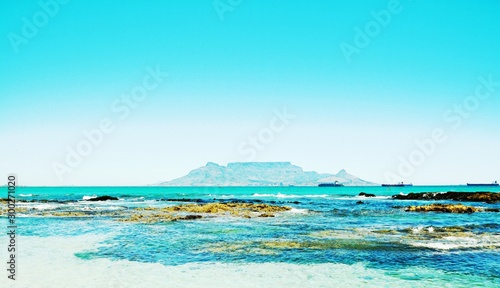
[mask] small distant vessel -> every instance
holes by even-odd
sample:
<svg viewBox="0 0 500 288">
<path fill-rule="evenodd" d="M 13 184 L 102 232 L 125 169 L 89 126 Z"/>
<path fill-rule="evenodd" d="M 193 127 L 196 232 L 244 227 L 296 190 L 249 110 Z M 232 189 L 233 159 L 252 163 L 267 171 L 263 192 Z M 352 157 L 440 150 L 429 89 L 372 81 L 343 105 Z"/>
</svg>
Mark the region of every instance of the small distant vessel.
<svg viewBox="0 0 500 288">
<path fill-rule="evenodd" d="M 402 187 L 413 186 L 413 184 L 412 183 L 406 184 L 402 182 L 400 182 L 396 184 L 383 184 L 380 186 L 385 187 Z"/>
<path fill-rule="evenodd" d="M 467 186 L 484 186 L 482 187 L 487 186 L 499 186 L 499 183 L 496 181 L 492 182 L 494 183 L 467 183 Z"/>
<path fill-rule="evenodd" d="M 322 187 L 341 187 L 345 186 L 337 181 L 333 182 L 335 183 L 321 183 L 317 186 Z"/>
</svg>

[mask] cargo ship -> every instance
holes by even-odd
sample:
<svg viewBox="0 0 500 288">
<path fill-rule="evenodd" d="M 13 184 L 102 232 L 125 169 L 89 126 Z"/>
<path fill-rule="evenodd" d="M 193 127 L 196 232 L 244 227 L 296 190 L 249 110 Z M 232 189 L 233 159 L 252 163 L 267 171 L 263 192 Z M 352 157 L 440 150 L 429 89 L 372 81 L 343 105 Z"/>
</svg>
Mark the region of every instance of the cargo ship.
<svg viewBox="0 0 500 288">
<path fill-rule="evenodd" d="M 322 187 L 341 187 L 345 186 L 337 181 L 333 182 L 335 183 L 321 183 L 317 186 Z"/>
<path fill-rule="evenodd" d="M 499 186 L 499 183 L 496 181 L 492 182 L 494 183 L 467 183 L 467 186 L 484 186 L 482 187 L 487 186 Z"/>
<path fill-rule="evenodd" d="M 405 184 L 402 182 L 400 182 L 396 184 L 383 184 L 380 186 L 385 187 L 402 187 L 413 186 L 413 184 L 409 183 L 410 184 Z"/>
</svg>

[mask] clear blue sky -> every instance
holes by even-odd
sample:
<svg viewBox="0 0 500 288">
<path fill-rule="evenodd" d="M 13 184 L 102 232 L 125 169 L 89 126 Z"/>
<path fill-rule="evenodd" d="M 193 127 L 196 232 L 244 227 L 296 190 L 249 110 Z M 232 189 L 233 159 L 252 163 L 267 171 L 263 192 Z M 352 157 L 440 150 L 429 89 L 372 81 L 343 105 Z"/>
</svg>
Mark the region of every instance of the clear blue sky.
<svg viewBox="0 0 500 288">
<path fill-rule="evenodd" d="M 388 181 L 387 172 L 406 182 L 434 184 L 500 181 L 500 112 L 500 86 L 490 85 L 490 98 L 478 100 L 475 95 L 480 75 L 500 83 L 500 2 L 493 0 L 465 1 L 366 1 L 279 1 L 245 0 L 231 8 L 236 1 L 220 0 L 215 7 L 212 1 L 69 1 L 65 3 L 44 1 L 1 1 L 0 24 L 0 176 L 15 171 L 24 185 L 138 185 L 173 179 L 211 161 L 221 164 L 239 161 L 289 161 L 307 170 L 334 173 L 343 168 L 359 177 L 380 183 Z M 112 108 L 123 95 L 140 86 L 149 68 L 169 72 L 167 77 L 125 116 Z M 105 136 L 76 167 L 66 166 L 67 148 L 74 149 L 86 139 L 82 131 L 96 129 L 105 117 L 112 122 L 114 130 Z M 402 176 L 398 170 L 403 160 L 420 153 L 415 141 L 431 137 L 435 128 L 443 129 L 447 140 L 441 143 L 408 173 Z M 284 108 L 295 117 L 268 135 L 276 111 Z M 453 108 L 467 102 L 470 116 L 459 116 Z M 370 34 L 367 45 L 355 46 L 360 31 Z M 265 141 L 253 146 L 247 138 L 260 135 Z M 57 176 L 55 162 L 72 169 L 60 171 L 62 182 Z M 346 59 L 345 44 L 358 49 Z M 379 25 L 375 15 L 381 15 L 385 22 Z"/>
</svg>

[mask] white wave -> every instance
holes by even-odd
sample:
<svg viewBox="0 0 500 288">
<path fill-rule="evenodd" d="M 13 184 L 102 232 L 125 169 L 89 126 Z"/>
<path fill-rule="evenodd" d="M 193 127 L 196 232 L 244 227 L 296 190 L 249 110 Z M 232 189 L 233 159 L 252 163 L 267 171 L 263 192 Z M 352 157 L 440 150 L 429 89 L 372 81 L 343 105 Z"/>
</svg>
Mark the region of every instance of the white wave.
<svg viewBox="0 0 500 288">
<path fill-rule="evenodd" d="M 20 197 L 31 197 L 34 195 L 32 194 L 19 194 Z"/>
<path fill-rule="evenodd" d="M 474 235 L 469 237 L 462 237 L 452 236 L 444 237 L 440 239 L 425 241 L 421 241 L 409 242 L 408 244 L 415 247 L 422 247 L 434 249 L 439 250 L 443 250 L 479 248 L 500 248 L 500 235 Z"/>
<path fill-rule="evenodd" d="M 94 194 L 95 195 L 89 196 L 83 196 L 82 200 L 87 200 L 95 198 L 99 197 L 98 196 Z"/>
<path fill-rule="evenodd" d="M 306 214 L 310 211 L 308 209 L 304 209 L 292 208 L 292 209 L 287 212 L 289 213 L 302 214 Z"/>
<path fill-rule="evenodd" d="M 419 227 L 415 227 L 411 228 L 411 232 L 414 234 L 418 234 L 424 231 L 424 227 L 422 226 L 417 226 Z"/>
<path fill-rule="evenodd" d="M 40 205 L 36 205 L 32 206 L 33 209 L 38 210 L 52 210 L 57 208 L 61 206 L 57 204 L 38 204 Z"/>
</svg>

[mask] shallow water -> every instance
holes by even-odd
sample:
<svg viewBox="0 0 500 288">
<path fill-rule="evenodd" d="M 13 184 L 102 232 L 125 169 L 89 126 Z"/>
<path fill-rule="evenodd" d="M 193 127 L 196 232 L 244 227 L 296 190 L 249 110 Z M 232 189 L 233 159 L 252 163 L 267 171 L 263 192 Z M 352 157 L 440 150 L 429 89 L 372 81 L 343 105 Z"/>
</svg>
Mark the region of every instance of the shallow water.
<svg viewBox="0 0 500 288">
<path fill-rule="evenodd" d="M 19 207 L 28 208 L 28 212 L 17 220 L 22 243 L 20 249 L 26 253 L 51 239 L 59 241 L 85 241 L 69 249 L 58 247 L 60 261 L 78 260 L 79 265 L 100 265 L 104 263 L 125 263 L 122 269 L 140 269 L 136 267 L 169 267 L 190 275 L 209 270 L 216 274 L 220 268 L 235 272 L 230 277 L 248 279 L 245 275 L 267 275 L 255 282 L 265 286 L 273 285 L 280 276 L 269 273 L 268 269 L 305 272 L 300 286 L 330 287 L 345 274 L 352 278 L 352 283 L 344 279 L 346 286 L 384 286 L 423 287 L 432 286 L 469 287 L 481 283 L 487 286 L 500 285 L 500 227 L 498 213 L 481 212 L 470 214 L 416 213 L 406 212 L 400 207 L 430 203 L 424 201 L 392 200 L 391 195 L 413 192 L 478 191 L 478 187 L 455 186 L 415 187 L 400 188 L 368 187 L 250 187 L 217 188 L 125 187 L 19 187 L 19 199 L 73 201 L 65 203 L 18 203 Z M 291 211 L 277 213 L 273 218 L 210 217 L 189 221 L 163 222 L 148 224 L 120 222 L 112 217 L 48 217 L 36 216 L 29 211 L 124 211 L 138 207 L 179 205 L 172 199 L 195 200 L 201 204 L 216 201 L 259 201 L 269 204 L 292 207 Z M 119 201 L 91 202 L 83 200 L 94 195 L 107 195 L 119 197 Z M 500 208 L 500 204 L 464 203 L 473 206 Z M 378 197 L 369 198 L 357 196 L 360 192 L 373 193 Z M 500 192 L 499 187 L 483 187 L 480 191 Z M 80 240 L 91 236 L 98 240 L 91 242 Z M 63 269 L 79 269 L 73 263 Z M 32 261 L 44 261 L 32 255 Z M 20 264 L 26 276 L 29 272 Z M 95 283 L 95 287 L 108 287 Z"/>
</svg>

